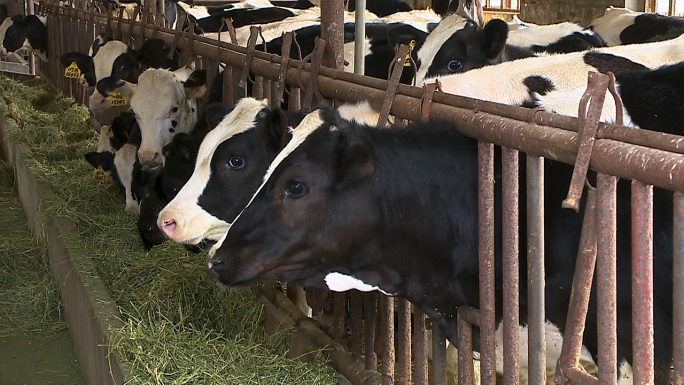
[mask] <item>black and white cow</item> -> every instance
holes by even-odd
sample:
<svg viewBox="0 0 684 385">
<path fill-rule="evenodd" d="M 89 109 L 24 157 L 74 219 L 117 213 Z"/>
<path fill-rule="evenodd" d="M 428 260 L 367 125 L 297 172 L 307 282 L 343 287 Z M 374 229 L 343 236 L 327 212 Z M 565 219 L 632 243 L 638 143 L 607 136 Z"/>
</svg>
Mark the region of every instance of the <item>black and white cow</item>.
<svg viewBox="0 0 684 385">
<path fill-rule="evenodd" d="M 501 20 L 493 19 L 482 28 L 469 18 L 464 18 L 457 14 L 453 14 L 444 18 L 429 34 L 404 25 L 390 30 L 388 38 L 391 45 L 399 44 L 414 45 L 413 57 L 417 67 L 416 74 L 416 82 L 420 83 L 424 78 L 463 72 L 488 65 L 534 56 L 539 53 L 562 53 L 578 51 L 604 45 L 601 39 L 592 32 L 572 23 L 564 23 L 547 26 L 534 26 L 509 32 L 507 24 Z"/>
<path fill-rule="evenodd" d="M 498 103 L 521 106 L 535 105 L 540 95 L 545 95 L 553 91 L 566 91 L 586 87 L 588 71 L 621 73 L 655 68 L 668 64 L 673 64 L 684 61 L 684 36 L 674 39 L 660 42 L 600 48 L 589 51 L 543 57 L 526 58 L 493 66 L 480 68 L 472 71 L 440 77 L 439 79 L 444 92 Z"/>
<path fill-rule="evenodd" d="M 257 192 L 211 251 L 208 266 L 221 282 L 227 285 L 246 285 L 262 279 L 275 279 L 304 286 L 325 285 L 334 292 L 355 289 L 366 291 L 375 290 L 407 298 L 432 318 L 452 342 L 456 342 L 456 308 L 461 305 L 479 306 L 478 283 L 478 160 L 477 141 L 462 135 L 450 124 L 434 122 L 384 130 L 348 123 L 328 110 L 310 113 L 293 132 L 293 138 L 272 163 Z M 562 208 L 573 167 L 548 160 L 545 165 L 545 242 L 546 298 L 546 318 L 555 333 L 548 338 L 561 338 L 566 319 L 572 279 L 583 215 Z M 654 189 L 654 271 L 658 294 L 654 310 L 655 326 L 657 383 L 664 383 L 669 376 L 672 342 L 672 193 Z M 618 183 L 618 361 L 621 375 L 628 375 L 631 359 L 631 256 L 630 187 L 628 181 Z M 597 343 L 596 292 L 591 299 L 583 343 L 596 361 Z M 526 264 L 525 191 L 521 189 L 520 236 L 521 266 Z M 501 249 L 499 244 L 495 246 L 497 295 L 501 296 Z M 501 240 L 501 206 L 495 205 L 495 239 Z M 501 199 L 500 181 L 494 181 L 496 201 Z M 527 289 L 524 268 L 521 272 L 521 294 Z M 496 322 L 501 323 L 501 301 L 497 301 Z M 557 357 L 547 357 L 548 366 L 555 366 Z M 527 308 L 527 296 L 521 295 L 521 308 Z M 521 324 L 526 324 L 526 312 L 521 310 Z M 521 359 L 521 371 L 527 365 Z M 528 349 L 520 348 L 525 357 Z"/>
<path fill-rule="evenodd" d="M 197 243 L 203 239 L 216 240 L 222 236 L 258 186 L 270 163 L 290 139 L 289 127 L 297 125 L 305 114 L 298 112 L 288 112 L 269 108 L 266 102 L 243 97 L 232 111 L 221 105 L 211 105 L 207 113 L 208 119 L 215 128 L 203 140 L 199 150 L 198 160 L 191 178 L 174 199 L 159 214 L 158 225 L 172 241 L 184 243 Z M 344 117 L 368 125 L 376 124 L 380 115 L 366 103 L 340 105 L 338 111 Z"/>
<path fill-rule="evenodd" d="M 0 48 L 0 55 L 4 56 L 11 52 L 24 48 L 36 54 L 42 61 L 47 61 L 47 35 L 46 18 L 33 15 L 29 15 L 25 17 L 22 15 L 17 15 L 12 17 L 6 17 L 0 26 L 0 40 L 3 44 Z"/>
<path fill-rule="evenodd" d="M 81 73 L 80 83 L 84 86 L 96 86 L 95 90 L 89 99 L 89 108 L 94 111 L 111 107 L 110 96 L 114 91 L 118 91 L 129 101 L 132 95 L 133 89 L 131 85 L 137 83 L 139 75 L 148 68 L 165 68 L 173 70 L 178 69 L 178 58 L 176 53 L 172 58 L 168 58 L 170 48 L 165 46 L 162 39 L 149 39 L 137 50 L 131 49 L 123 42 L 116 40 L 105 41 L 104 37 L 98 36 L 91 47 L 88 55 L 78 52 L 69 52 L 60 57 L 61 63 L 66 67 L 75 62 Z"/>
<path fill-rule="evenodd" d="M 250 25 L 262 24 L 266 24 L 280 21 L 289 17 L 295 16 L 295 12 L 289 9 L 280 7 L 270 7 L 266 8 L 248 9 L 243 8 L 231 9 L 206 17 L 202 18 L 196 20 L 197 32 L 200 33 L 227 31 L 228 29 L 225 23 L 223 23 L 223 19 L 231 19 L 234 28 L 239 28 Z"/>
<path fill-rule="evenodd" d="M 616 82 L 616 88 L 623 104 L 623 124 L 656 131 L 679 135 L 684 135 L 684 116 L 676 111 L 681 111 L 684 107 L 684 61 L 676 64 L 663 66 L 650 71 L 645 67 L 628 72 L 623 72 L 615 74 Z M 529 106 L 534 107 L 542 107 L 548 111 L 571 116 L 577 116 L 579 107 L 579 101 L 585 91 L 586 86 L 582 85 L 571 89 L 555 91 L 551 91 L 543 95 L 535 94 Z M 611 93 L 607 93 L 600 120 L 614 124 L 616 115 L 614 98 Z"/>
<path fill-rule="evenodd" d="M 379 17 L 389 16 L 398 12 L 408 12 L 413 10 L 413 8 L 403 0 L 366 0 L 366 9 Z M 356 0 L 346 0 L 347 7 L 346 7 L 349 12 L 356 12 Z"/>
<path fill-rule="evenodd" d="M 684 19 L 678 17 L 661 15 L 654 13 L 640 13 L 632 11 L 627 8 L 619 8 L 609 7 L 605 15 L 591 22 L 590 26 L 606 43 L 609 46 L 650 42 L 670 39 L 678 36 L 684 33 Z"/>
<path fill-rule="evenodd" d="M 130 100 L 130 105 L 139 125 L 142 138 L 137 157 L 145 168 L 156 168 L 161 166 L 163 161 L 162 149 L 165 145 L 169 144 L 176 133 L 190 133 L 197 121 L 197 99 L 201 97 L 206 93 L 207 87 L 206 70 L 195 70 L 191 68 L 185 67 L 173 72 L 165 69 L 149 69 L 141 74 L 136 85 L 132 85 L 133 95 Z"/>
</svg>

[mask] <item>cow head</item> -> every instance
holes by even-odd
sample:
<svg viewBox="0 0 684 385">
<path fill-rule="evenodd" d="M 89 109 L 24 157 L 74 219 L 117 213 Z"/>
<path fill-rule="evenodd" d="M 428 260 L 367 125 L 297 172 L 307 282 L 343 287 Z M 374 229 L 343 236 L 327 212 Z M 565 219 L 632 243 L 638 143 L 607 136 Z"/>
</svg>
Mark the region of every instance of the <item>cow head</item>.
<svg viewBox="0 0 684 385">
<path fill-rule="evenodd" d="M 365 239 L 374 233 L 378 217 L 377 208 L 368 196 L 371 188 L 360 188 L 369 181 L 375 170 L 373 150 L 359 126 L 349 124 L 330 110 L 318 110 L 306 116 L 298 127 L 293 130 L 293 138 L 272 163 L 259 189 L 225 235 L 211 250 L 208 265 L 222 283 L 229 285 L 249 284 L 259 279 L 277 279 L 306 285 L 315 282 L 320 282 L 320 274 L 326 274 L 347 262 L 350 254 L 372 254 L 375 247 Z"/>
<path fill-rule="evenodd" d="M 93 85 L 97 84 L 100 80 L 111 76 L 114 62 L 120 55 L 125 54 L 128 50 L 128 46 L 123 42 L 116 40 L 112 40 L 99 47 L 92 59 L 92 67 L 94 71 Z M 111 92 L 107 95 L 103 95 L 97 88 L 89 98 L 89 108 L 92 110 L 98 110 L 111 107 L 108 97 Z M 123 82 L 116 84 L 120 87 L 126 86 Z M 130 93 L 129 89 L 126 93 Z"/>
<path fill-rule="evenodd" d="M 46 19 L 33 15 L 29 15 L 25 17 L 22 15 L 16 15 L 10 19 L 6 18 L 0 26 L 0 36 L 3 36 L 1 53 L 6 54 L 24 48 L 34 52 L 42 61 L 47 61 L 47 29 L 45 23 Z"/>
<path fill-rule="evenodd" d="M 501 20 L 495 19 L 489 22 L 484 28 L 479 27 L 473 20 L 454 14 L 444 18 L 429 35 L 408 25 L 404 25 L 393 28 L 388 31 L 388 39 L 391 45 L 400 44 L 414 44 L 414 60 L 417 66 L 416 83 L 421 83 L 424 79 L 438 76 L 464 72 L 476 68 L 495 63 L 502 53 L 505 47 L 508 34 L 508 25 Z"/>
<path fill-rule="evenodd" d="M 138 153 L 139 160 L 146 168 L 155 168 L 161 166 L 163 161 L 162 147 L 170 143 L 176 133 L 189 133 L 195 124 L 197 115 L 196 99 L 204 95 L 206 91 L 206 71 L 189 68 L 183 68 L 173 72 L 163 69 L 150 69 L 141 74 L 137 85 L 131 85 L 134 91 L 130 104 L 140 128 L 141 136 L 141 143 Z"/>
<path fill-rule="evenodd" d="M 290 136 L 288 126 L 292 121 L 280 109 L 270 110 L 266 102 L 244 97 L 231 112 L 223 105 L 213 105 L 208 108 L 207 115 L 211 125 L 220 122 L 205 138 L 201 144 L 193 175 L 176 197 L 159 215 L 158 224 L 169 238 L 177 242 L 196 243 L 204 239 L 216 240 L 220 238 L 257 188 L 268 166 L 275 156 L 284 146 Z"/>
</svg>

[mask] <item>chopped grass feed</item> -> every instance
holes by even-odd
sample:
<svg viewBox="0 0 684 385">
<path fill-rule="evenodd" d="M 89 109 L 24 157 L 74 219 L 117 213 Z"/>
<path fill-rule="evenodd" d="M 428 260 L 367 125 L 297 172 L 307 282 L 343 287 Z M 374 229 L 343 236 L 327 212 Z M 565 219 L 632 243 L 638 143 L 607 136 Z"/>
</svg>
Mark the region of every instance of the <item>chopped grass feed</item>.
<svg viewBox="0 0 684 385">
<path fill-rule="evenodd" d="M 270 338 L 262 330 L 263 306 L 259 300 L 256 287 L 230 288 L 221 285 L 206 268 L 204 253 L 196 254 L 189 253 L 179 245 L 166 243 L 145 252 L 136 227 L 137 218 L 124 213 L 124 200 L 111 180 L 99 182 L 93 178 L 93 169 L 83 158 L 84 153 L 96 150 L 98 135 L 88 124 L 89 114 L 86 108 L 75 104 L 73 99 L 54 93 L 41 80 L 19 81 L 0 76 L 0 90 L 7 107 L 6 115 L 16 121 L 18 129 L 9 130 L 11 141 L 24 143 L 30 148 L 32 165 L 43 173 L 56 194 L 49 201 L 48 217 L 67 217 L 76 224 L 81 248 L 90 256 L 122 315 L 124 326 L 113 332 L 119 337 L 110 349 L 133 368 L 127 382 L 133 384 L 332 384 L 337 383 L 334 372 L 319 353 L 317 360 L 305 363 L 285 357 L 288 336 L 284 332 Z"/>
</svg>

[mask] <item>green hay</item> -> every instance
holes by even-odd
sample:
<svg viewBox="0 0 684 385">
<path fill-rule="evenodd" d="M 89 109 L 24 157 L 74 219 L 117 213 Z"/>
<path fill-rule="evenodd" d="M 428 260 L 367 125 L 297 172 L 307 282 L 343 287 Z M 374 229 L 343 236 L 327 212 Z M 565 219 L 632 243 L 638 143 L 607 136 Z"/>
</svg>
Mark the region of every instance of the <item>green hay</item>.
<svg viewBox="0 0 684 385">
<path fill-rule="evenodd" d="M 48 205 L 47 218 L 58 216 L 71 219 L 76 226 L 83 251 L 91 256 L 100 276 L 119 308 L 125 327 L 114 332 L 120 337 L 110 349 L 133 368 L 128 383 L 179 384 L 183 383 L 214 384 L 330 384 L 337 383 L 334 373 L 321 355 L 310 364 L 286 358 L 288 336 L 285 332 L 269 338 L 262 330 L 263 306 L 259 301 L 256 287 L 242 288 L 229 288 L 222 285 L 210 274 L 205 264 L 206 255 L 189 253 L 179 245 L 166 243 L 145 252 L 137 232 L 136 217 L 124 213 L 124 201 L 113 181 L 97 182 L 93 177 L 93 169 L 83 158 L 84 153 L 96 150 L 98 137 L 88 124 L 88 109 L 74 104 L 72 99 L 53 93 L 40 81 L 21 82 L 0 77 L 0 90 L 9 110 L 8 116 L 17 121 L 19 130 L 8 133 L 13 141 L 27 144 L 33 153 L 32 160 L 55 192 Z"/>
<path fill-rule="evenodd" d="M 11 167 L 0 160 L 0 251 L 0 312 L 0 337 L 7 337 L 22 334 L 37 333 L 42 336 L 50 337 L 65 329 L 67 324 L 61 319 L 59 296 L 47 265 L 46 249 L 38 245 L 28 230 L 28 224 L 13 186 L 14 181 Z"/>
</svg>

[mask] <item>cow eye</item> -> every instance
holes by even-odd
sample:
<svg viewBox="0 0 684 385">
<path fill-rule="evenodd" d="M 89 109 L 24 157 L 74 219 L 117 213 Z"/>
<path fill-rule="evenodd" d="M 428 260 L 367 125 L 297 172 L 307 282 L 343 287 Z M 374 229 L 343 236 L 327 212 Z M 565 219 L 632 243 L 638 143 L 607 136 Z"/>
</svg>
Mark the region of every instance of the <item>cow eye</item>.
<svg viewBox="0 0 684 385">
<path fill-rule="evenodd" d="M 451 60 L 447 65 L 447 70 L 451 72 L 455 72 L 461 69 L 462 65 L 460 61 L 456 60 Z"/>
<path fill-rule="evenodd" d="M 171 192 L 172 197 L 175 197 L 178 193 L 179 189 L 178 191 L 178 188 L 173 188 L 172 187 Z"/>
<path fill-rule="evenodd" d="M 177 113 L 179 109 L 178 106 L 174 106 L 173 108 L 172 106 L 171 112 L 173 113 Z"/>
<path fill-rule="evenodd" d="M 236 156 L 232 156 L 229 161 L 229 163 L 230 167 L 237 170 L 238 169 L 242 169 L 245 165 L 245 161 L 242 157 Z"/>
<path fill-rule="evenodd" d="M 306 190 L 304 184 L 299 181 L 293 180 L 287 183 L 286 191 L 287 195 L 288 195 L 293 198 L 299 198 L 303 197 L 306 193 Z"/>
</svg>

